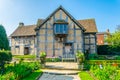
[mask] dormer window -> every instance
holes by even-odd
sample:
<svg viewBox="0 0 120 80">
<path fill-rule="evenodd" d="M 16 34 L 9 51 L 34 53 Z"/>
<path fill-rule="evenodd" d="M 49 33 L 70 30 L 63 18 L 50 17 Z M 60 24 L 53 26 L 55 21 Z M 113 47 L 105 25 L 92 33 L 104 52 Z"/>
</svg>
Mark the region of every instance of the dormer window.
<svg viewBox="0 0 120 80">
<path fill-rule="evenodd" d="M 57 20 L 54 24 L 54 33 L 57 34 L 68 34 L 68 23 L 62 20 Z"/>
</svg>

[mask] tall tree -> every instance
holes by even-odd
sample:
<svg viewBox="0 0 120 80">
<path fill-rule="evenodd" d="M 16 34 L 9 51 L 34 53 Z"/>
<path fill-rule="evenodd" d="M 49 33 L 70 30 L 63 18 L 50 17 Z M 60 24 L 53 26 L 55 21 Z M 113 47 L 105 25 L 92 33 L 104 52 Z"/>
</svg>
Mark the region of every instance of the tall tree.
<svg viewBox="0 0 120 80">
<path fill-rule="evenodd" d="M 116 30 L 112 35 L 112 36 L 107 38 L 107 42 L 109 42 L 111 44 L 113 45 L 109 45 L 109 52 L 113 52 L 112 53 L 114 52 L 116 54 L 120 54 L 120 25 L 119 27 L 118 25 Z"/>
<path fill-rule="evenodd" d="M 6 50 L 9 50 L 9 42 L 7 36 L 6 31 L 3 25 L 0 25 L 0 47 L 1 51 L 2 49 Z"/>
</svg>

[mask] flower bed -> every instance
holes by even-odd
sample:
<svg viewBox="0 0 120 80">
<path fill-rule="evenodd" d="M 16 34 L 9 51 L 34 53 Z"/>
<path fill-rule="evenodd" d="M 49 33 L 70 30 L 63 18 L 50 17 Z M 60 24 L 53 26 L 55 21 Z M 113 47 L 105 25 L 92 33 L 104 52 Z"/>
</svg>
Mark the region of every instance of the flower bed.
<svg viewBox="0 0 120 80">
<path fill-rule="evenodd" d="M 107 64 L 103 65 L 100 65 L 102 66 L 96 65 L 91 66 L 90 73 L 91 71 L 93 75 L 99 79 L 97 80 L 120 80 L 120 72 L 117 71 L 117 66 L 107 65 L 109 64 L 105 65 Z"/>
</svg>

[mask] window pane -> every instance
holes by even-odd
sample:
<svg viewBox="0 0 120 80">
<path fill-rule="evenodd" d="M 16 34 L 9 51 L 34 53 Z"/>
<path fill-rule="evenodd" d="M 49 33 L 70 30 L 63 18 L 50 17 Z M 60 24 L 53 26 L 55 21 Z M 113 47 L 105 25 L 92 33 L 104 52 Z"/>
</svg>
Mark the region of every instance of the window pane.
<svg viewBox="0 0 120 80">
<path fill-rule="evenodd" d="M 67 33 L 67 25 L 65 23 L 64 26 L 63 33 Z"/>
<path fill-rule="evenodd" d="M 59 24 L 56 24 L 55 27 L 56 29 L 56 33 L 59 33 Z"/>
<path fill-rule="evenodd" d="M 67 24 L 55 24 L 54 26 L 55 30 L 54 28 L 56 34 L 67 34 L 67 30 L 68 32 L 67 28 Z"/>
<path fill-rule="evenodd" d="M 60 24 L 60 33 L 63 33 L 63 30 L 64 24 Z"/>
<path fill-rule="evenodd" d="M 89 39 L 86 39 L 85 37 L 85 44 L 89 44 Z"/>
</svg>

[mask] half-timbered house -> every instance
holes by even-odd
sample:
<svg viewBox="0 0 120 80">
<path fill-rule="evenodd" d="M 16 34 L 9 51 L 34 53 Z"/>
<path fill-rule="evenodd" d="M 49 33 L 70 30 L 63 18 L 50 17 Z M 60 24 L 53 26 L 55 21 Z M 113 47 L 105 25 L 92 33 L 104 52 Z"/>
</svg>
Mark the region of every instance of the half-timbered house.
<svg viewBox="0 0 120 80">
<path fill-rule="evenodd" d="M 45 19 L 38 19 L 37 24 L 35 25 L 30 25 L 26 26 L 20 23 L 19 27 L 11 34 L 11 39 L 12 43 L 11 48 L 13 54 L 33 54 L 40 55 L 38 54 L 42 51 L 45 51 L 48 57 L 56 56 L 57 57 L 75 57 L 75 54 L 78 50 L 84 53 L 84 52 L 89 51 L 89 53 L 96 53 L 96 35 L 97 29 L 96 24 L 94 19 L 77 20 L 68 12 L 61 6 L 60 6 L 51 14 Z"/>
</svg>

